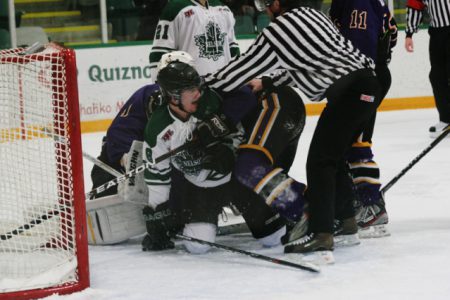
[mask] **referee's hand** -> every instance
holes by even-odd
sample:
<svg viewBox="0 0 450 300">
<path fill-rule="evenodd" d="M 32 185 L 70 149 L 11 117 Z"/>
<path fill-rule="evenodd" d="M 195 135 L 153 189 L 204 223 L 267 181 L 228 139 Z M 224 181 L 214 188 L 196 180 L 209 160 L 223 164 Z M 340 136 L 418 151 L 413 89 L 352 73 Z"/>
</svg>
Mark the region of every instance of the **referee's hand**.
<svg viewBox="0 0 450 300">
<path fill-rule="evenodd" d="M 411 37 L 406 37 L 405 40 L 405 47 L 406 51 L 411 53 L 414 52 L 414 45 L 413 41 Z"/>
</svg>

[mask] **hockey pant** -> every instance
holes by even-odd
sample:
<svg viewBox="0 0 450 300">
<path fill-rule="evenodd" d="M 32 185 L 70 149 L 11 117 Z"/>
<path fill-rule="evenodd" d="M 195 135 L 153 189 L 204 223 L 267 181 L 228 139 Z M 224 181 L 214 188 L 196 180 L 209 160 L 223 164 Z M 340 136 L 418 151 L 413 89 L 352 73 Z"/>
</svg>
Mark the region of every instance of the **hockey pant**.
<svg viewBox="0 0 450 300">
<path fill-rule="evenodd" d="M 276 93 L 266 94 L 261 101 L 261 105 L 250 127 L 246 127 L 246 143 L 240 146 L 236 163 L 234 174 L 238 182 L 249 188 L 262 198 L 265 203 L 288 220 L 296 222 L 301 218 L 303 211 L 305 185 L 289 177 L 287 173 L 294 159 L 297 144 L 305 123 L 305 108 L 301 98 L 291 87 L 283 87 L 278 89 Z"/>
</svg>

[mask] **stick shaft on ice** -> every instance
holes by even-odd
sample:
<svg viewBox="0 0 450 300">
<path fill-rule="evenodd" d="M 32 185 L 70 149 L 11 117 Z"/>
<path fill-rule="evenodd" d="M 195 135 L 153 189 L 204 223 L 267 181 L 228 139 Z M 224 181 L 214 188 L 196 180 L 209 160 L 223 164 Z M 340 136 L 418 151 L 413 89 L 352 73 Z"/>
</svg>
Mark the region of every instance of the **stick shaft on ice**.
<svg viewBox="0 0 450 300">
<path fill-rule="evenodd" d="M 320 272 L 320 268 L 315 265 L 310 263 L 306 264 L 295 263 L 263 255 L 227 246 L 220 244 L 214 243 L 191 237 L 181 234 L 174 235 L 178 238 L 188 241 L 211 246 L 212 247 L 232 252 L 240 254 L 272 263 L 290 267 L 316 273 Z"/>
<path fill-rule="evenodd" d="M 402 177 L 417 163 L 429 152 L 438 144 L 449 134 L 450 130 L 450 125 L 444 129 L 444 130 L 435 140 L 417 156 L 403 169 L 393 178 L 381 189 L 381 193 L 385 193 Z"/>
</svg>

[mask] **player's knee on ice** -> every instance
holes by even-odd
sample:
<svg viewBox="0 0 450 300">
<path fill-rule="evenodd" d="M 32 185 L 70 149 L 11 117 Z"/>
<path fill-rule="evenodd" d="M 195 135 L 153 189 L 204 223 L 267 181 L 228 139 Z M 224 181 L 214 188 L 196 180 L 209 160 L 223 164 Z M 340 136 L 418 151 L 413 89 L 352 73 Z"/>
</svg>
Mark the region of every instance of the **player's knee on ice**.
<svg viewBox="0 0 450 300">
<path fill-rule="evenodd" d="M 191 237 L 209 242 L 215 242 L 216 232 L 217 228 L 216 225 L 209 223 L 190 223 L 185 225 L 183 232 L 184 235 Z M 211 247 L 207 245 L 203 245 L 195 242 L 184 241 L 184 245 L 188 252 L 192 254 L 203 254 L 207 252 Z"/>
</svg>

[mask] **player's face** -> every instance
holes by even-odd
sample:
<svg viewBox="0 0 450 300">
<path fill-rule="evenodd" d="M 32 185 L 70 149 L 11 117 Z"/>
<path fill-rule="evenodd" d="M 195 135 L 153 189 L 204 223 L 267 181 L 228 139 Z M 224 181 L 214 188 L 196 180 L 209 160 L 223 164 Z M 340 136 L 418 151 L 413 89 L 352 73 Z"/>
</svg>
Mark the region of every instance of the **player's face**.
<svg viewBox="0 0 450 300">
<path fill-rule="evenodd" d="M 199 88 L 193 88 L 191 89 L 183 90 L 181 94 L 181 102 L 185 111 L 189 113 L 193 113 L 197 111 L 200 97 L 201 96 L 201 92 Z"/>
</svg>

